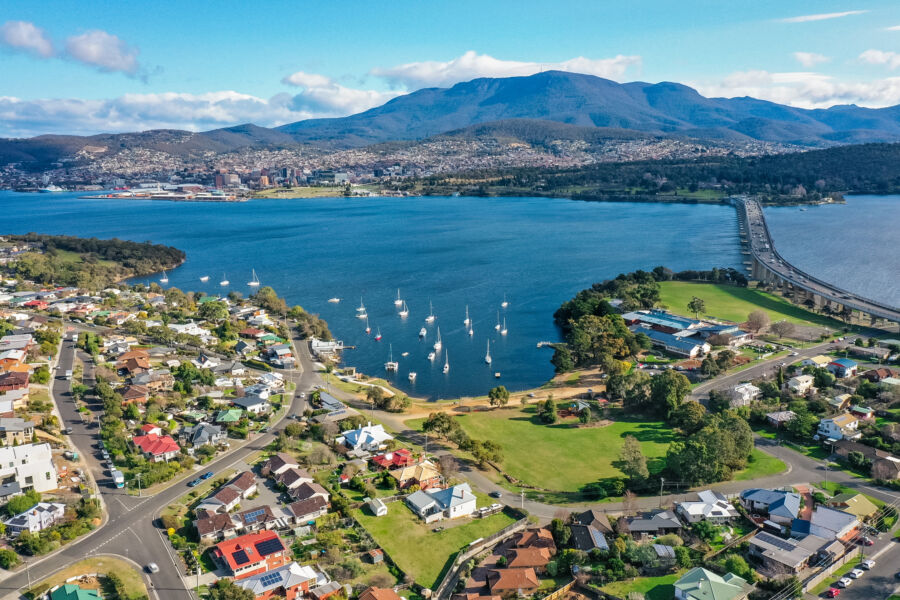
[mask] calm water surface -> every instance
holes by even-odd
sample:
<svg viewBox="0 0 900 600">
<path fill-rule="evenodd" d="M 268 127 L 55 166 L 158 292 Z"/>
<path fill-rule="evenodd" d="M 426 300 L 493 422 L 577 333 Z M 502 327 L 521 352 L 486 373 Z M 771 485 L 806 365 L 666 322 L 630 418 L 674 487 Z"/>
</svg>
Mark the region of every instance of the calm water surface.
<svg viewBox="0 0 900 600">
<path fill-rule="evenodd" d="M 806 211 L 796 207 L 765 208 L 765 214 L 778 251 L 791 263 L 815 276 L 863 296 L 895 306 L 900 305 L 900 196 L 849 196 L 844 204 L 809 206 Z"/>
<path fill-rule="evenodd" d="M 665 265 L 676 270 L 741 265 L 735 211 L 731 206 L 633 203 L 593 203 L 541 198 L 402 198 L 259 200 L 237 204 L 214 204 L 78 199 L 76 194 L 23 194 L 0 191 L 1 231 L 13 233 L 37 232 L 158 242 L 178 247 L 187 253 L 187 263 L 169 274 L 170 286 L 213 293 L 222 292 L 218 282 L 227 276 L 233 289 L 248 295 L 251 269 L 292 303 L 325 317 L 335 335 L 358 349 L 346 351 L 344 361 L 370 374 L 383 375 L 390 347 L 401 368 L 394 378 L 398 386 L 418 396 L 448 398 L 485 393 L 499 382 L 516 391 L 539 385 L 552 376 L 551 350 L 535 348 L 538 341 L 560 338 L 551 317 L 560 303 L 591 283 L 636 269 Z M 410 317 L 401 320 L 393 303 L 398 287 L 409 305 Z M 444 349 L 432 364 L 426 359 L 440 326 Z M 366 336 L 363 322 L 355 317 L 362 296 L 374 334 Z M 474 321 L 474 336 L 468 336 L 463 325 L 466 304 Z M 507 322 L 508 335 L 502 337 L 494 328 L 498 315 Z M 430 301 L 434 302 L 435 324 L 424 324 Z M 488 340 L 494 364 L 484 362 Z M 424 342 L 417 335 L 423 325 L 428 330 Z M 450 372 L 441 373 L 448 351 Z M 384 335 L 380 343 L 373 340 L 376 328 Z M 415 383 L 407 381 L 410 370 L 418 373 Z M 504 311 L 500 306 L 505 293 L 510 305 Z M 342 298 L 340 305 L 326 302 L 332 296 Z M 206 285 L 198 278 L 209 275 Z"/>
</svg>

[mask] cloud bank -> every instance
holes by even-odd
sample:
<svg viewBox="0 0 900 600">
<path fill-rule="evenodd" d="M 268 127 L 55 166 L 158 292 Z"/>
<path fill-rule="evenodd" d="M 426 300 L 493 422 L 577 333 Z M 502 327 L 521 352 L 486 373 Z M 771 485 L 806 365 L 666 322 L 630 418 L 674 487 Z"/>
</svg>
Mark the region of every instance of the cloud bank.
<svg viewBox="0 0 900 600">
<path fill-rule="evenodd" d="M 42 58 L 52 57 L 55 53 L 53 45 L 44 30 L 29 22 L 23 21 L 8 21 L 0 27 L 0 44 L 13 50 L 32 54 Z"/>
<path fill-rule="evenodd" d="M 853 10 L 848 11 L 829 13 L 825 13 L 805 15 L 781 19 L 778 21 L 785 23 L 801 23 L 835 19 L 862 14 L 869 12 L 868 10 Z"/>
</svg>

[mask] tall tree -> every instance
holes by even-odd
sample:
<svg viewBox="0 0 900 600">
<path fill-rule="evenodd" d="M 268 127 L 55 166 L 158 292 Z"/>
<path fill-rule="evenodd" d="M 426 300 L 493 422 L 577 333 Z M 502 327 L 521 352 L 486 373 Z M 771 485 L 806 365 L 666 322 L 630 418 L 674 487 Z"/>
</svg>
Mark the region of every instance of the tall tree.
<svg viewBox="0 0 900 600">
<path fill-rule="evenodd" d="M 795 330 L 794 324 L 789 322 L 785 320 L 782 320 L 771 324 L 770 329 L 779 339 L 793 334 Z"/>
<path fill-rule="evenodd" d="M 704 300 L 695 296 L 689 301 L 687 306 L 689 310 L 695 314 L 695 318 L 699 318 L 699 314 L 705 311 L 705 304 Z"/>
<path fill-rule="evenodd" d="M 642 451 L 639 441 L 633 435 L 627 435 L 619 455 L 619 460 L 617 466 L 629 479 L 635 482 L 642 482 L 649 477 L 649 472 L 647 466 L 647 460 Z"/>
<path fill-rule="evenodd" d="M 756 333 L 766 327 L 770 323 L 770 319 L 767 313 L 761 310 L 755 310 L 748 314 L 747 323 L 748 328 L 755 333 Z"/>
<path fill-rule="evenodd" d="M 509 402 L 510 394 L 508 390 L 503 385 L 494 387 L 490 390 L 488 395 L 490 404 L 492 406 L 504 406 Z"/>
</svg>

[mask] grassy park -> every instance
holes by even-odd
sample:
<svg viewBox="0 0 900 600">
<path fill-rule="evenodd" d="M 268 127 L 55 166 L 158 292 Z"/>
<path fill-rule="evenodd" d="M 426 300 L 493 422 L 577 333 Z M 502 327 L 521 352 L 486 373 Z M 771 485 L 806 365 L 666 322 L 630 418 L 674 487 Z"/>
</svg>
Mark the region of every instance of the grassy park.
<svg viewBox="0 0 900 600">
<path fill-rule="evenodd" d="M 26 592 L 26 597 L 37 598 L 51 588 L 64 584 L 70 578 L 96 574 L 104 575 L 108 573 L 115 573 L 122 580 L 124 595 L 115 596 L 104 579 L 98 580 L 92 577 L 86 577 L 84 581 L 76 582 L 84 589 L 94 589 L 101 590 L 105 597 L 119 597 L 123 600 L 129 600 L 147 597 L 147 590 L 140 573 L 132 564 L 120 559 L 109 556 L 96 557 L 75 563 L 37 584 Z"/>
<path fill-rule="evenodd" d="M 474 540 L 489 536 L 513 523 L 517 520 L 504 512 L 482 519 L 463 519 L 459 521 L 445 521 L 427 525 L 416 517 L 403 502 L 388 503 L 388 515 L 374 518 L 365 508 L 354 511 L 354 516 L 391 558 L 401 570 L 413 577 L 417 583 L 427 588 L 432 588 L 452 562 L 458 552 Z M 484 495 L 477 493 L 479 507 L 489 505 L 492 501 Z M 432 531 L 439 526 L 445 527 L 440 531 Z"/>
<path fill-rule="evenodd" d="M 674 312 L 681 314 L 689 314 L 687 304 L 695 296 L 705 301 L 705 314 L 740 323 L 745 321 L 750 312 L 760 309 L 768 314 L 772 322 L 783 320 L 802 326 L 822 326 L 834 329 L 843 328 L 844 324 L 834 319 L 813 313 L 782 298 L 760 290 L 727 285 L 707 284 L 676 281 L 660 282 L 660 303 Z"/>
<path fill-rule="evenodd" d="M 538 421 L 535 406 L 473 413 L 457 417 L 464 430 L 474 439 L 491 439 L 500 444 L 503 450 L 502 469 L 517 479 L 546 489 L 572 491 L 600 478 L 622 476 L 621 472 L 612 464 L 617 459 L 626 435 L 632 435 L 640 441 L 651 472 L 658 472 L 663 468 L 662 460 L 673 437 L 671 429 L 662 421 L 645 421 L 631 417 L 618 418 L 609 425 L 578 428 L 566 424 L 544 425 Z M 416 428 L 421 428 L 421 420 L 407 423 Z"/>
<path fill-rule="evenodd" d="M 747 481 L 779 474 L 785 471 L 787 467 L 784 462 L 773 456 L 754 448 L 750 456 L 747 468 L 734 474 L 734 479 L 738 481 Z"/>
</svg>

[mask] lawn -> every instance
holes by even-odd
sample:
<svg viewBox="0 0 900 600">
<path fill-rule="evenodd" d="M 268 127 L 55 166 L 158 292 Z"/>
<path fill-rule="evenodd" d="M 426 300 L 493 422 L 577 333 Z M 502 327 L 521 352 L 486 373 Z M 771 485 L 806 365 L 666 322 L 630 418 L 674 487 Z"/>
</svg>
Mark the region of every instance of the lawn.
<svg viewBox="0 0 900 600">
<path fill-rule="evenodd" d="M 492 439 L 501 445 L 503 456 L 502 467 L 507 473 L 520 480 L 546 489 L 573 492 L 585 485 L 601 478 L 622 476 L 622 472 L 611 464 L 617 460 L 626 435 L 634 435 L 640 442 L 652 474 L 663 469 L 663 458 L 673 437 L 671 429 L 662 421 L 643 421 L 631 418 L 619 418 L 609 426 L 576 428 L 566 424 L 545 425 L 538 422 L 535 407 L 530 406 L 523 409 L 516 408 L 473 413 L 457 417 L 465 431 L 474 439 Z M 421 422 L 407 422 L 408 425 L 421 427 Z"/>
<path fill-rule="evenodd" d="M 860 560 L 850 560 L 850 561 L 838 568 L 828 577 L 808 592 L 815 596 L 819 596 L 835 582 L 858 566 Z"/>
<path fill-rule="evenodd" d="M 776 475 L 785 471 L 787 467 L 783 461 L 758 449 L 754 448 L 749 459 L 747 468 L 735 474 L 734 479 L 738 481 L 747 481 L 769 476 Z"/>
<path fill-rule="evenodd" d="M 402 501 L 388 503 L 388 515 L 374 518 L 367 510 L 354 510 L 354 516 L 393 560 L 401 570 L 413 577 L 417 583 L 427 588 L 433 588 L 438 582 L 440 577 L 453 561 L 457 553 L 474 540 L 489 536 L 516 521 L 504 512 L 482 519 L 464 520 L 459 524 L 454 521 L 446 521 L 426 525 L 416 517 Z M 478 507 L 491 503 L 483 495 L 475 494 L 479 498 Z M 446 528 L 442 531 L 435 532 L 431 530 L 442 525 Z"/>
<path fill-rule="evenodd" d="M 684 574 L 683 570 L 673 574 L 654 577 L 639 577 L 632 580 L 613 582 L 601 588 L 604 592 L 619 598 L 626 598 L 629 593 L 635 592 L 641 594 L 647 600 L 671 600 L 674 594 L 674 583 Z"/>
<path fill-rule="evenodd" d="M 103 574 L 114 572 L 123 580 L 127 596 L 121 600 L 128 600 L 135 598 L 147 597 L 147 590 L 140 573 L 130 564 L 120 559 L 111 557 L 101 557 L 83 560 L 60 571 L 43 581 L 42 581 L 26 592 L 27 597 L 36 597 L 53 587 L 65 583 L 67 579 L 85 574 L 91 574 L 98 573 Z M 81 585 L 86 589 L 98 589 L 97 582 L 92 585 L 87 583 Z M 104 590 L 107 594 L 111 594 L 111 590 Z"/>
<path fill-rule="evenodd" d="M 844 328 L 844 324 L 836 320 L 820 315 L 815 314 L 782 298 L 759 290 L 734 286 L 673 281 L 668 281 L 660 283 L 660 303 L 674 312 L 689 315 L 687 304 L 695 296 L 705 301 L 705 314 L 721 319 L 740 323 L 745 321 L 750 312 L 761 309 L 768 314 L 772 322 L 784 320 L 800 325 L 809 326 L 822 326 L 834 329 Z"/>
</svg>

